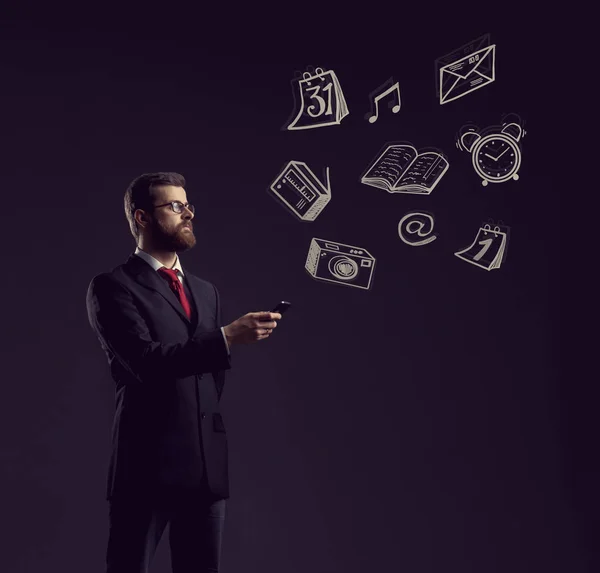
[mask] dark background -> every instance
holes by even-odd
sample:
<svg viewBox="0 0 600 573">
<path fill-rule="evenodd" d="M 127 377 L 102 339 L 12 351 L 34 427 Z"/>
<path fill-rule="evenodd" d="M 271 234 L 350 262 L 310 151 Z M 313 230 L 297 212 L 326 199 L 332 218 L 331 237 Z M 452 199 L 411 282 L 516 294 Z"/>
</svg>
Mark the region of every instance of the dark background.
<svg viewBox="0 0 600 573">
<path fill-rule="evenodd" d="M 528 21 L 506 5 L 457 9 L 386 7 L 373 4 L 356 11 L 301 5 L 275 9 L 224 7 L 223 12 L 159 10 L 11 14 L 1 22 L 2 123 L 4 272 L 3 359 L 7 373 L 1 405 L 2 570 L 10 573 L 46 570 L 103 572 L 108 510 L 104 495 L 114 391 L 103 352 L 86 319 L 85 292 L 92 277 L 125 261 L 135 247 L 123 213 L 123 194 L 130 180 L 143 172 L 176 171 L 186 176 L 188 197 L 196 206 L 197 247 L 181 256 L 185 268 L 219 287 L 225 324 L 249 311 L 269 309 L 282 298 L 294 304 L 268 342 L 234 349 L 234 367 L 228 374 L 222 405 L 230 443 L 232 497 L 228 504 L 222 571 L 305 573 L 393 571 L 464 573 L 581 572 L 592 566 L 597 498 L 592 495 L 598 464 L 589 461 L 591 409 L 581 387 L 566 384 L 563 364 L 565 337 L 561 327 L 561 197 L 545 147 L 551 134 L 552 102 L 541 94 L 549 57 L 541 21 Z M 360 175 L 386 141 L 409 140 L 416 148 L 437 147 L 447 155 L 451 167 L 430 196 L 394 195 L 360 184 Z M 526 131 L 519 181 L 483 188 L 466 154 L 454 146 L 455 133 L 469 120 L 485 128 L 512 111 L 523 118 Z M 294 132 L 281 131 L 294 103 L 290 80 L 311 65 L 336 71 L 351 113 L 337 126 Z M 487 32 L 497 45 L 496 82 L 442 107 L 435 98 L 434 60 Z M 303 268 L 312 236 L 366 248 L 378 260 L 370 292 L 313 280 Z M 314 223 L 301 223 L 269 196 L 267 188 L 287 160 L 305 161 L 318 175 L 329 165 L 333 199 Z M 488 272 L 460 260 L 452 253 L 469 245 L 486 219 L 502 220 L 512 231 L 503 268 Z M 421 208 L 435 215 L 436 242 L 416 249 L 398 239 L 397 222 L 409 210 Z M 366 121 L 368 94 L 391 76 L 401 84 L 402 108 L 397 116 L 385 111 L 373 126 Z M 166 533 L 151 571 L 170 571 Z"/>
</svg>

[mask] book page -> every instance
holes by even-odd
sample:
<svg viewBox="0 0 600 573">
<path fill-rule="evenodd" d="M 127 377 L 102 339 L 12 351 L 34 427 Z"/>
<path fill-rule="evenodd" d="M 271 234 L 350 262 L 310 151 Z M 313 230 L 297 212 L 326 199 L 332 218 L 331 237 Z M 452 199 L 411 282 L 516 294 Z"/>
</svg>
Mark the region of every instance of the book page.
<svg viewBox="0 0 600 573">
<path fill-rule="evenodd" d="M 400 178 L 417 155 L 416 149 L 409 145 L 391 145 L 384 151 L 365 175 L 362 179 L 381 179 L 387 182 L 390 188 L 393 188 Z"/>
<path fill-rule="evenodd" d="M 448 167 L 448 163 L 444 157 L 437 153 L 433 152 L 427 152 L 418 156 L 414 162 L 403 176 L 399 182 L 399 186 L 419 185 L 431 190 Z"/>
</svg>

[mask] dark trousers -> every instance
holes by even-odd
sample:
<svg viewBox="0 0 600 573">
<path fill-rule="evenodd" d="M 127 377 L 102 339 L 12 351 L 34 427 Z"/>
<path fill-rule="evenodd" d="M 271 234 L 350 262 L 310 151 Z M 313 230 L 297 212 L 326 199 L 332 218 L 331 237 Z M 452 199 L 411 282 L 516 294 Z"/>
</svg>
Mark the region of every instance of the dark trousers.
<svg viewBox="0 0 600 573">
<path fill-rule="evenodd" d="M 114 498 L 109 501 L 109 537 L 106 555 L 107 573 L 147 573 L 159 542 L 168 523 L 172 573 L 218 573 L 219 569 L 222 535 L 225 516 L 226 499 L 215 499 L 199 493 L 190 494 L 178 493 L 151 498 L 141 496 Z"/>
</svg>

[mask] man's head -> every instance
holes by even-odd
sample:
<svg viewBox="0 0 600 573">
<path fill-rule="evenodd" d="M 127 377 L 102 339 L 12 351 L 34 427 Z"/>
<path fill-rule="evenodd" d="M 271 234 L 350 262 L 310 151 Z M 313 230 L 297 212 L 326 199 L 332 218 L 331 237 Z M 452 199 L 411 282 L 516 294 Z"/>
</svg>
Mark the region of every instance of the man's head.
<svg viewBox="0 0 600 573">
<path fill-rule="evenodd" d="M 165 172 L 143 174 L 132 181 L 125 193 L 124 202 L 125 213 L 132 233 L 138 246 L 160 251 L 175 252 L 182 252 L 194 246 L 196 241 L 192 228 L 193 207 L 189 206 L 185 190 L 185 180 L 183 176 L 177 173 Z"/>
</svg>

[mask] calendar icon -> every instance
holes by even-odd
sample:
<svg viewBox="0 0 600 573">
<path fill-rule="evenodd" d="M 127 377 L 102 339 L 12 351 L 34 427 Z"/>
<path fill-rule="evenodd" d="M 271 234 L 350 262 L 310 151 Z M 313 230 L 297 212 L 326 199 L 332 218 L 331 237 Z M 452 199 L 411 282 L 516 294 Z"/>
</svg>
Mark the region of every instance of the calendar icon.
<svg viewBox="0 0 600 573">
<path fill-rule="evenodd" d="M 325 71 L 319 67 L 313 73 L 306 71 L 297 85 L 297 94 L 299 91 L 298 114 L 287 127 L 288 130 L 301 130 L 340 124 L 343 118 L 350 114 L 339 82 L 333 70 Z"/>
<path fill-rule="evenodd" d="M 473 242 L 469 247 L 454 254 L 461 259 L 467 262 L 489 271 L 495 269 L 499 269 L 502 263 L 506 259 L 509 231 L 509 227 L 496 225 L 493 230 L 490 225 L 486 223 L 479 228 L 477 235 Z"/>
</svg>

